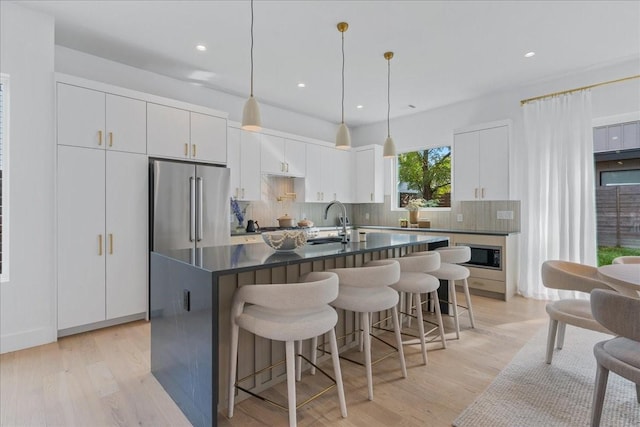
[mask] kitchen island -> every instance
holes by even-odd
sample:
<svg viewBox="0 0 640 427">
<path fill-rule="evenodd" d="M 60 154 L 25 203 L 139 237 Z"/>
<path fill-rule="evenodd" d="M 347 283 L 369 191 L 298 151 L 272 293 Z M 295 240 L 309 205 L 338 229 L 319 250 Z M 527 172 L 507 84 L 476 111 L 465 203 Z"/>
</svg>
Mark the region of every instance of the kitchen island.
<svg viewBox="0 0 640 427">
<path fill-rule="evenodd" d="M 229 245 L 203 248 L 196 251 L 189 249 L 167 251 L 162 253 L 151 252 L 150 260 L 151 371 L 195 427 L 216 425 L 218 408 L 225 408 L 228 368 L 230 307 L 233 294 L 237 287 L 259 283 L 295 283 L 304 273 L 342 267 L 357 267 L 371 260 L 398 257 L 410 252 L 426 250 L 448 245 L 448 239 L 435 236 L 368 233 L 366 241 L 343 244 L 338 242 L 319 245 L 307 245 L 293 252 L 285 253 L 276 252 L 265 244 Z M 238 376 L 242 377 L 284 358 L 284 345 L 245 333 L 240 334 L 238 369 Z M 253 379 L 247 387 L 258 393 L 284 379 L 284 365 Z M 341 336 L 358 328 L 353 313 L 340 312 L 336 335 Z M 355 344 L 355 338 L 351 337 L 339 343 L 343 349 Z M 311 351 L 306 342 L 305 354 Z M 217 396 L 225 396 L 220 402 Z"/>
</svg>

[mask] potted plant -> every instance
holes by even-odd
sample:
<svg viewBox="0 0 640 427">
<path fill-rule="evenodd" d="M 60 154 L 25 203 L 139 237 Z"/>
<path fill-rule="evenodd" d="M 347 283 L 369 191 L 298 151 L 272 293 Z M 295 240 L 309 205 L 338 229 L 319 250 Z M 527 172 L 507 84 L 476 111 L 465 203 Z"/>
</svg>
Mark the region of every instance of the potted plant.
<svg viewBox="0 0 640 427">
<path fill-rule="evenodd" d="M 418 224 L 418 219 L 419 209 L 425 206 L 426 201 L 422 198 L 415 198 L 417 199 L 412 199 L 407 202 L 406 208 L 409 212 L 409 220 L 411 224 Z"/>
</svg>

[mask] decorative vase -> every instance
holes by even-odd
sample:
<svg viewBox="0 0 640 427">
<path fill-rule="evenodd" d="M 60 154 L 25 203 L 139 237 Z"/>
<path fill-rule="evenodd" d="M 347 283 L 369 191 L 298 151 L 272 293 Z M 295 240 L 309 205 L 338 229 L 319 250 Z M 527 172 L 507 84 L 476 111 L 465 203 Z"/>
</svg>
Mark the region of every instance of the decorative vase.
<svg viewBox="0 0 640 427">
<path fill-rule="evenodd" d="M 419 211 L 415 210 L 416 211 L 409 211 L 409 220 L 411 224 L 416 224 L 418 223 L 418 219 Z"/>
</svg>

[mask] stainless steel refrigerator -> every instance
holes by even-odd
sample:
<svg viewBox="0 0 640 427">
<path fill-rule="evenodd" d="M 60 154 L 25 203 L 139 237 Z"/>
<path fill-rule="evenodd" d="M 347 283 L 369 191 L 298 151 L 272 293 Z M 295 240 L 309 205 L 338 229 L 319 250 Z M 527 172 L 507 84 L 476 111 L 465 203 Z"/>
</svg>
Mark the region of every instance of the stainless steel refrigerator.
<svg viewBox="0 0 640 427">
<path fill-rule="evenodd" d="M 196 164 L 176 161 L 152 160 L 152 195 L 151 199 L 152 231 L 152 249 L 157 252 L 175 249 L 192 249 L 191 262 L 197 262 L 201 248 L 229 244 L 230 234 L 229 169 L 219 166 Z"/>
</svg>

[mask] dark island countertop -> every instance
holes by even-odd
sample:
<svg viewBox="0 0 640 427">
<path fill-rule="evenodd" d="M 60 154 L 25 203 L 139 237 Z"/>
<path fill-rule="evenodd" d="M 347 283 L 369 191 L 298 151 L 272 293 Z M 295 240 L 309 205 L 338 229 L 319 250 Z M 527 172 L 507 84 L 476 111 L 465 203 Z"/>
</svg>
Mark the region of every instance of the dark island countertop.
<svg viewBox="0 0 640 427">
<path fill-rule="evenodd" d="M 359 226 L 356 228 L 376 230 L 374 229 L 383 230 L 395 230 L 405 232 L 409 231 L 413 232 L 434 233 L 463 234 L 487 235 L 500 236 L 505 236 L 513 234 L 519 234 L 521 231 L 507 231 L 485 230 L 476 230 L 454 229 L 423 228 L 419 228 L 411 227 L 413 228 L 390 226 Z"/>
<path fill-rule="evenodd" d="M 339 242 L 314 245 L 308 244 L 292 252 L 279 252 L 271 248 L 265 243 L 257 243 L 217 246 L 197 249 L 195 264 L 202 269 L 219 274 L 235 273 L 292 264 L 338 257 L 400 247 L 426 244 L 447 241 L 446 237 L 438 236 L 379 233 L 367 233 L 367 240 L 363 242 L 351 242 L 344 245 Z M 163 255 L 192 265 L 193 249 L 188 249 L 162 251 L 161 255 Z"/>
</svg>

